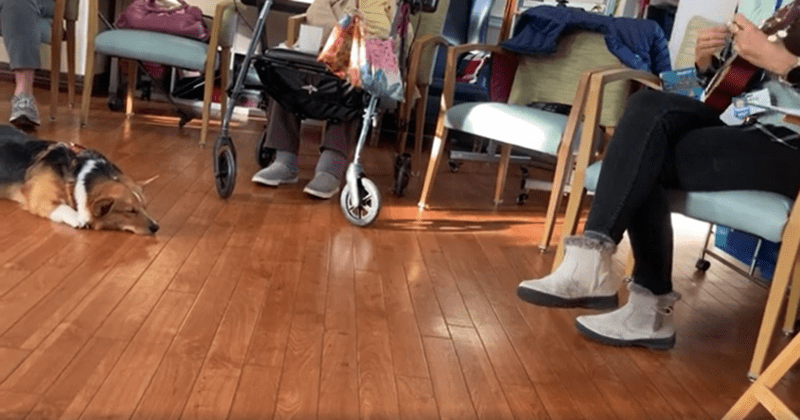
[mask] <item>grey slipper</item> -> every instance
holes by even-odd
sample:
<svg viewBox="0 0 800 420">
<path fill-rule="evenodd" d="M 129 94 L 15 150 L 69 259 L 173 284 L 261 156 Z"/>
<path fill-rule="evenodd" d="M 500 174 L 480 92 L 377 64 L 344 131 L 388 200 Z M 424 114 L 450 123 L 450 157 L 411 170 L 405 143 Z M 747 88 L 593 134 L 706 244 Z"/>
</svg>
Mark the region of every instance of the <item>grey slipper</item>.
<svg viewBox="0 0 800 420">
<path fill-rule="evenodd" d="M 296 183 L 298 180 L 298 171 L 289 167 L 282 162 L 276 161 L 267 167 L 262 169 L 252 176 L 252 181 L 256 183 L 268 186 L 276 187 L 282 184 Z"/>
<path fill-rule="evenodd" d="M 323 199 L 328 199 L 337 194 L 340 190 L 341 180 L 328 172 L 320 171 L 315 173 L 314 178 L 308 183 L 304 189 L 304 192 L 312 196 Z"/>
</svg>

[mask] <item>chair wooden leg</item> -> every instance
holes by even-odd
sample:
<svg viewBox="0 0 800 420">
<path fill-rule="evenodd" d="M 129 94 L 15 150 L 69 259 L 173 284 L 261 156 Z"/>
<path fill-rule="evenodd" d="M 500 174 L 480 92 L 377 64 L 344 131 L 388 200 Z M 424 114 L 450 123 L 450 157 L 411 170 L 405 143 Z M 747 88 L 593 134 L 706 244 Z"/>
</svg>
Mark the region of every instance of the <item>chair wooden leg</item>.
<svg viewBox="0 0 800 420">
<path fill-rule="evenodd" d="M 783 332 L 788 335 L 795 332 L 795 325 L 797 321 L 798 311 L 798 307 L 800 304 L 800 261 L 796 261 L 793 272 L 790 288 L 790 293 L 786 309 L 786 314 L 783 328 Z"/>
<path fill-rule="evenodd" d="M 88 118 L 90 102 L 92 92 L 94 73 L 94 62 L 95 54 L 92 42 L 88 42 L 89 46 L 87 50 L 85 61 L 85 73 L 83 81 L 83 91 L 82 95 L 80 119 L 82 127 L 88 125 Z"/>
<path fill-rule="evenodd" d="M 501 146 L 501 154 L 497 170 L 494 200 L 494 204 L 498 205 L 502 203 L 502 195 L 505 185 L 509 165 L 512 146 L 504 143 Z"/>
<path fill-rule="evenodd" d="M 787 290 L 786 291 L 800 246 L 800 230 L 793 229 L 791 225 L 787 225 L 778 258 L 776 267 L 771 284 L 752 360 L 748 375 L 752 379 L 756 378 L 762 371 L 771 340 Z"/>
<path fill-rule="evenodd" d="M 444 129 L 441 135 L 435 136 L 432 143 L 431 153 L 418 205 L 421 210 L 427 207 L 427 201 L 438 170 L 442 154 L 444 150 L 446 134 L 448 130 Z"/>
<path fill-rule="evenodd" d="M 67 38 L 66 46 L 67 50 L 67 80 L 68 102 L 68 107 L 73 108 L 75 103 L 75 90 L 76 68 L 76 30 L 74 21 L 67 21 L 66 26 L 67 26 L 67 30 L 66 34 Z"/>
<path fill-rule="evenodd" d="M 556 214 L 561 205 L 565 188 L 566 180 L 573 164 L 573 146 L 578 127 L 582 123 L 583 110 L 588 92 L 589 81 L 591 73 L 584 72 L 579 81 L 573 106 L 568 118 L 560 143 L 550 196 L 542 234 L 539 246 L 540 251 L 544 252 L 549 249 L 555 225 Z"/>
<path fill-rule="evenodd" d="M 61 54 L 60 41 L 54 41 L 51 46 L 50 92 L 50 102 L 49 117 L 50 121 L 55 121 L 58 107 L 60 82 L 60 69 L 61 65 L 60 62 Z"/>
<path fill-rule="evenodd" d="M 127 67 L 127 82 L 126 105 L 126 115 L 129 119 L 133 114 L 133 102 L 135 94 L 136 83 L 137 79 L 137 71 L 138 69 L 135 60 L 125 60 Z"/>
<path fill-rule="evenodd" d="M 788 344 L 770 364 L 763 373 L 743 394 L 724 416 L 723 420 L 743 419 L 749 415 L 760 402 L 776 419 L 799 419 L 798 415 L 793 413 L 771 390 L 777 383 L 800 359 L 800 334 Z"/>
<path fill-rule="evenodd" d="M 427 98 L 429 89 L 429 85 L 421 85 L 420 89 L 421 97 L 417 100 L 416 109 L 416 119 L 414 139 L 415 143 L 414 162 L 414 166 L 417 173 L 421 173 L 422 159 L 422 150 L 424 139 L 425 120 L 427 109 Z"/>
</svg>

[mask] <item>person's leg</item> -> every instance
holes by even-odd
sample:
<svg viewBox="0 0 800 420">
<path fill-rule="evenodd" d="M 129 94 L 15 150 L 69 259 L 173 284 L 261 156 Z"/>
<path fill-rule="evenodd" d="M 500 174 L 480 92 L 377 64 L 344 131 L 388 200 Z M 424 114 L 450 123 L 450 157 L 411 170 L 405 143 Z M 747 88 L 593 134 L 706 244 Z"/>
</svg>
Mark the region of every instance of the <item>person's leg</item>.
<svg viewBox="0 0 800 420">
<path fill-rule="evenodd" d="M 327 199 L 332 197 L 340 190 L 341 182 L 348 164 L 348 157 L 351 143 L 358 129 L 360 120 L 356 119 L 346 122 L 333 124 L 329 122 L 321 146 L 321 153 L 315 168 L 315 174 L 311 181 L 304 187 L 304 192 L 318 198 Z"/>
<path fill-rule="evenodd" d="M 541 279 L 522 281 L 517 289 L 518 296 L 531 303 L 546 306 L 582 306 L 598 308 L 616 307 L 617 293 L 621 280 L 610 275 L 611 255 L 635 216 L 650 218 L 658 226 L 648 226 L 658 232 L 670 232 L 668 214 L 660 200 L 653 201 L 658 205 L 651 208 L 651 201 L 659 197 L 654 191 L 661 188 L 662 170 L 673 171 L 673 158 L 675 143 L 689 131 L 702 127 L 720 124 L 717 113 L 692 98 L 652 91 L 639 91 L 630 98 L 605 155 L 597 189 L 583 236 L 565 239 L 565 254 L 561 264 L 553 273 Z M 651 254 L 671 251 L 658 248 L 644 251 Z M 664 235 L 658 243 L 665 244 Z"/>
<path fill-rule="evenodd" d="M 9 121 L 21 125 L 40 125 L 40 120 L 33 93 L 34 70 L 40 66 L 39 48 L 43 40 L 42 27 L 52 15 L 53 0 L 21 0 L 13 1 L 3 0 L 0 4 L 0 23 L 3 29 L 3 38 L 6 49 L 9 55 L 9 65 L 15 76 L 15 90 L 12 99 L 12 109 Z"/>
<path fill-rule="evenodd" d="M 265 147 L 275 149 L 276 153 L 274 162 L 259 171 L 252 177 L 252 181 L 266 186 L 276 186 L 286 183 L 295 183 L 298 179 L 298 153 L 299 149 L 301 120 L 294 114 L 286 110 L 274 101 L 270 107 L 270 114 L 268 118 Z"/>
</svg>

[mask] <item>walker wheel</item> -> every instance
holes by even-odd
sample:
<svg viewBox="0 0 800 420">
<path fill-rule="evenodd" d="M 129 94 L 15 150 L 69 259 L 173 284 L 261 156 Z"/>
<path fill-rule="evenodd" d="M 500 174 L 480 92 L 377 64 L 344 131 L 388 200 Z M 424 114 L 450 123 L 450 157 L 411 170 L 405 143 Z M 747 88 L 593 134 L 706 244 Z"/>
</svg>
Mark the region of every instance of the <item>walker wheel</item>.
<svg viewBox="0 0 800 420">
<path fill-rule="evenodd" d="M 700 258 L 702 259 L 698 259 L 695 265 L 695 268 L 700 271 L 703 272 L 707 271 L 710 267 L 710 262 L 707 260 Z"/>
<path fill-rule="evenodd" d="M 267 134 L 265 129 L 261 134 L 257 143 L 255 152 L 256 162 L 262 169 L 268 166 L 274 161 L 276 154 L 276 150 L 272 148 L 266 147 Z"/>
<path fill-rule="evenodd" d="M 236 163 L 235 148 L 229 137 L 220 136 L 217 140 L 214 145 L 213 151 L 215 184 L 218 193 L 221 198 L 228 198 L 232 193 L 235 185 L 236 177 Z"/>
<path fill-rule="evenodd" d="M 347 220 L 352 224 L 362 227 L 366 226 L 373 222 L 378 215 L 381 206 L 380 195 L 377 187 L 372 181 L 362 176 L 358 181 L 361 198 L 359 205 L 355 207 L 351 207 L 349 203 L 351 192 L 349 184 L 345 184 L 340 196 L 340 206 L 343 213 Z"/>
</svg>

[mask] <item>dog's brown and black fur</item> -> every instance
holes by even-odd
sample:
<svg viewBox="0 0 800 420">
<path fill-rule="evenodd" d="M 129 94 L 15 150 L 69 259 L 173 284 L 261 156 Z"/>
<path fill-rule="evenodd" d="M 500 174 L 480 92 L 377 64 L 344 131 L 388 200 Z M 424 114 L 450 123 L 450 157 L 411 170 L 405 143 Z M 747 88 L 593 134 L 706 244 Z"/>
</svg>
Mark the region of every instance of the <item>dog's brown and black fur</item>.
<svg viewBox="0 0 800 420">
<path fill-rule="evenodd" d="M 146 204 L 142 190 L 143 184 L 135 182 L 99 152 L 66 143 L 37 139 L 9 126 L 0 126 L 0 197 L 16 201 L 26 210 L 36 215 L 79 228 L 85 228 L 128 231 L 139 234 L 154 234 L 160 226 L 145 212 Z"/>
</svg>

